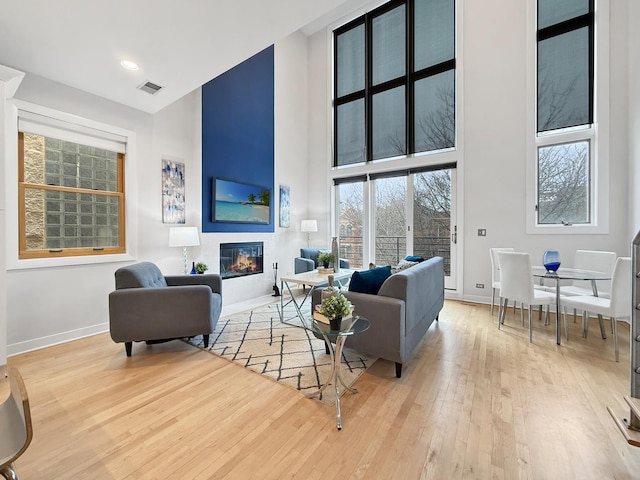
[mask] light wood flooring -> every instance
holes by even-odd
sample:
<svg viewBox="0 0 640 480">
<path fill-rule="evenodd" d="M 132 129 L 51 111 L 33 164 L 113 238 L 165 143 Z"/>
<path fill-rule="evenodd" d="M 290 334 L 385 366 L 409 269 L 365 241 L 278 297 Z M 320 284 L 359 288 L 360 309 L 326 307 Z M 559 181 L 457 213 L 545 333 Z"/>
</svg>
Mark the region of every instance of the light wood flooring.
<svg viewBox="0 0 640 480">
<path fill-rule="evenodd" d="M 601 340 L 595 320 L 591 325 L 589 339 L 580 338 L 579 323 L 571 324 L 571 341 L 556 346 L 554 325 L 546 327 L 535 318 L 534 343 L 529 345 L 527 331 L 511 311 L 501 332 L 487 306 L 447 301 L 439 322 L 430 329 L 410 362 L 405 365 L 402 379 L 395 379 L 393 363 L 380 360 L 355 383 L 360 393 L 342 396 L 343 431 L 335 429 L 334 409 L 278 383 L 180 341 L 151 346 L 134 344 L 132 357 L 126 358 L 123 344 L 115 344 L 104 334 L 10 358 L 8 363 L 20 369 L 28 389 L 34 423 L 34 441 L 16 465 L 23 479 L 347 479 L 627 479 L 640 478 L 640 449 L 628 446 L 607 412 L 606 405 L 627 417 L 622 397 L 629 394 L 629 327 L 620 324 L 620 363 L 614 362 L 613 347 L 608 321 L 608 340 Z"/>
</svg>

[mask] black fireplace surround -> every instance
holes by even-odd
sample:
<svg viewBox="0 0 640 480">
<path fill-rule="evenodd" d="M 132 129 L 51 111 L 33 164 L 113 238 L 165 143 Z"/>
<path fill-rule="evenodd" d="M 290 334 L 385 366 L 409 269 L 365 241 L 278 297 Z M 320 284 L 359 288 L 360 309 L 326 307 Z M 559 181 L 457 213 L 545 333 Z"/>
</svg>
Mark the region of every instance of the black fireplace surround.
<svg viewBox="0 0 640 480">
<path fill-rule="evenodd" d="M 263 273 L 263 242 L 241 242 L 239 243 L 224 243 L 220 244 L 220 270 L 222 279 L 235 278 L 250 275 Z"/>
</svg>

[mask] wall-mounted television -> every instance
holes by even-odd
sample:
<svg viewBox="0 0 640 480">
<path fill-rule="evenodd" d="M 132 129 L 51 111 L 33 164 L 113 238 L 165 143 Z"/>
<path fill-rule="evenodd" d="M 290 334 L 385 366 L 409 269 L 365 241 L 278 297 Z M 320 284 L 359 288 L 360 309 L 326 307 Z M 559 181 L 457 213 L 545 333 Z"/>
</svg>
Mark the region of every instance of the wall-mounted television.
<svg viewBox="0 0 640 480">
<path fill-rule="evenodd" d="M 213 178 L 212 222 L 232 223 L 270 224 L 271 200 L 271 189 L 266 186 L 257 185 L 221 178 Z"/>
</svg>

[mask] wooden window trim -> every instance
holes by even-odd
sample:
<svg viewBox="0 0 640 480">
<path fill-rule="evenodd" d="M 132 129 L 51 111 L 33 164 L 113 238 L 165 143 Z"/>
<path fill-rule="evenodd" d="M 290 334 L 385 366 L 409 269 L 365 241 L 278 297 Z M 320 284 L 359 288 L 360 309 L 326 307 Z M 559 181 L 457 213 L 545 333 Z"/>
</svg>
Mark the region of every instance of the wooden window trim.
<svg viewBox="0 0 640 480">
<path fill-rule="evenodd" d="M 124 169 L 125 156 L 122 152 L 117 154 L 117 167 L 118 171 L 117 186 L 118 192 L 104 191 L 80 188 L 25 183 L 24 162 L 24 132 L 18 132 L 18 201 L 19 246 L 18 259 L 54 258 L 78 256 L 95 256 L 119 254 L 126 253 L 125 208 L 125 195 L 124 188 L 125 184 Z M 120 200 L 118 204 L 119 210 L 119 242 L 119 246 L 70 248 L 27 250 L 26 243 L 26 217 L 25 194 L 27 189 L 34 190 L 44 190 L 106 196 L 116 197 Z"/>
</svg>

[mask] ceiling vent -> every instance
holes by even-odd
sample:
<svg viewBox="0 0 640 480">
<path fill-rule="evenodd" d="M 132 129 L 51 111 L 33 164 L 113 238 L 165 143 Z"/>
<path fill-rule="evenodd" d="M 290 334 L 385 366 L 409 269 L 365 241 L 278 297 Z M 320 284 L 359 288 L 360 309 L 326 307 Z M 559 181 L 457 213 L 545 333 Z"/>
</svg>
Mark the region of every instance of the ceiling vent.
<svg viewBox="0 0 640 480">
<path fill-rule="evenodd" d="M 163 87 L 148 81 L 137 87 L 139 89 L 145 92 L 153 95 L 160 91 Z"/>
</svg>

